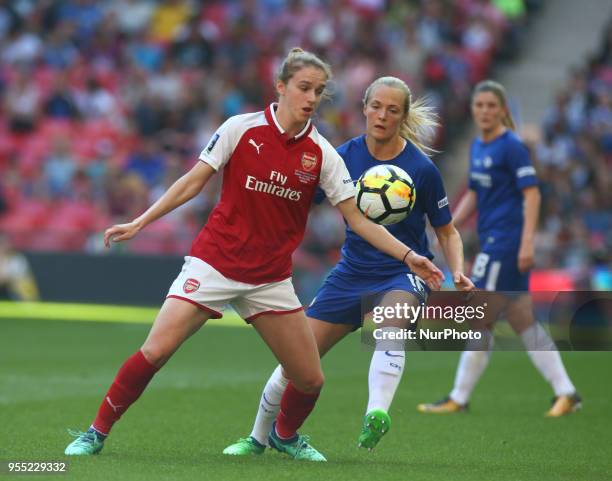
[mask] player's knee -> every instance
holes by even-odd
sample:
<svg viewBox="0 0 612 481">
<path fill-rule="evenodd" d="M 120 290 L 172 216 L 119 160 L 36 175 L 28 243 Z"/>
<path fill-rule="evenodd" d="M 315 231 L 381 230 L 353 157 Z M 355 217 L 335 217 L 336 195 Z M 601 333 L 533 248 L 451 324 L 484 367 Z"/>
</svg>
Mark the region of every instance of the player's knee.
<svg viewBox="0 0 612 481">
<path fill-rule="evenodd" d="M 310 373 L 302 377 L 301 379 L 294 381 L 294 385 L 301 391 L 307 393 L 315 393 L 319 392 L 322 388 L 324 383 L 324 376 L 322 372 L 318 371 L 319 372 Z"/>
<path fill-rule="evenodd" d="M 162 367 L 166 363 L 170 357 L 171 353 L 167 351 L 160 346 L 151 345 L 146 343 L 140 348 L 143 355 L 147 361 L 158 368 Z"/>
</svg>

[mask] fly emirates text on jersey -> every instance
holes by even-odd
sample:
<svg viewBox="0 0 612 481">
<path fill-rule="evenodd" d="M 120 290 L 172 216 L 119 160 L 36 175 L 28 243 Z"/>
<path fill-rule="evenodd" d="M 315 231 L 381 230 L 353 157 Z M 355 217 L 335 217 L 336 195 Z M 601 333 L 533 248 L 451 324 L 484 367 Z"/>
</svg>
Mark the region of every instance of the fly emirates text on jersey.
<svg viewBox="0 0 612 481">
<path fill-rule="evenodd" d="M 270 182 L 266 181 L 262 181 L 251 175 L 247 175 L 245 186 L 246 189 L 273 195 L 293 201 L 299 201 L 303 192 L 288 187 L 284 187 L 288 179 L 287 176 L 275 171 L 271 171 L 270 176 Z M 281 185 L 274 183 L 278 181 Z"/>
</svg>

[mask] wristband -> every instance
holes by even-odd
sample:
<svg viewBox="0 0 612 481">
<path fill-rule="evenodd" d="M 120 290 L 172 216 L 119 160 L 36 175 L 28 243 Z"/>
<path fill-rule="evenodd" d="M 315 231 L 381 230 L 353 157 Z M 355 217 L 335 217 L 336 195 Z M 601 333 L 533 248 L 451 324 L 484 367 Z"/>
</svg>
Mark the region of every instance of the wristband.
<svg viewBox="0 0 612 481">
<path fill-rule="evenodd" d="M 414 249 L 409 248 L 409 249 L 406 253 L 402 259 L 402 263 L 405 263 L 405 261 L 407 257 L 413 250 Z"/>
</svg>

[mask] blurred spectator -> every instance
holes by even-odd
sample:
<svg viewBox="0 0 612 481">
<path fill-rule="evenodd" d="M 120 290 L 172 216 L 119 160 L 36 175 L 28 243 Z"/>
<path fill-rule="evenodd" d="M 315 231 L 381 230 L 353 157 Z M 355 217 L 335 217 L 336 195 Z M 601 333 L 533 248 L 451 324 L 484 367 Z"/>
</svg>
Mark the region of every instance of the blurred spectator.
<svg viewBox="0 0 612 481">
<path fill-rule="evenodd" d="M 149 92 L 152 96 L 160 99 L 166 106 L 173 106 L 178 100 L 182 90 L 185 86 L 181 78 L 180 71 L 177 70 L 172 59 L 169 57 L 165 59 L 155 75 L 150 78 L 147 87 Z"/>
<path fill-rule="evenodd" d="M 39 296 L 37 285 L 33 276 L 28 262 L 24 255 L 14 250 L 6 236 L 0 234 L 0 299 L 8 299 L 22 301 L 31 301 L 38 300 Z"/>
<path fill-rule="evenodd" d="M 37 31 L 37 26 L 34 18 L 23 19 L 24 24 L 22 29 L 15 29 L 10 32 L 1 56 L 2 60 L 10 64 L 18 64 L 31 63 L 35 61 L 42 51 L 43 43 L 41 38 Z"/>
<path fill-rule="evenodd" d="M 431 53 L 436 52 L 450 39 L 451 27 L 448 17 L 449 11 L 444 6 L 441 0 L 422 1 L 423 8 L 416 23 L 416 29 L 419 40 L 419 42 L 425 50 Z"/>
<path fill-rule="evenodd" d="M 67 75 L 64 73 L 58 73 L 55 77 L 52 88 L 44 103 L 43 111 L 49 118 L 64 119 L 75 119 L 80 115 L 77 106 L 76 101 L 69 84 Z"/>
<path fill-rule="evenodd" d="M 48 66 L 59 69 L 66 68 L 74 64 L 80 54 L 72 39 L 74 32 L 74 25 L 65 22 L 59 24 L 52 30 L 48 34 L 43 50 L 42 56 L 44 61 Z"/>
<path fill-rule="evenodd" d="M 149 72 L 153 72 L 157 70 L 163 61 L 164 57 L 164 50 L 161 44 L 156 43 L 147 30 L 143 30 L 136 33 L 131 41 L 127 46 L 126 53 L 129 58 L 136 66 Z"/>
<path fill-rule="evenodd" d="M 2 2 L 0 5 L 0 41 L 4 41 L 9 36 L 11 32 L 15 32 L 19 29 L 22 22 L 22 19 L 13 5 L 9 2 Z"/>
<path fill-rule="evenodd" d="M 166 161 L 159 149 L 156 139 L 151 138 L 143 140 L 137 149 L 129 155 L 126 167 L 126 172 L 131 172 L 137 174 L 146 184 L 150 189 L 158 185 L 162 179 L 165 171 Z"/>
<path fill-rule="evenodd" d="M 213 66 L 215 50 L 212 44 L 205 38 L 197 21 L 193 20 L 175 37 L 169 53 L 171 58 L 175 59 L 178 65 L 182 68 L 209 68 Z"/>
<path fill-rule="evenodd" d="M 154 40 L 164 42 L 169 42 L 178 34 L 182 26 L 186 23 L 189 18 L 191 13 L 191 9 L 188 2 L 184 0 L 161 0 L 152 15 L 150 26 L 151 33 Z"/>
<path fill-rule="evenodd" d="M 77 93 L 77 102 L 81 115 L 86 118 L 113 118 L 118 114 L 117 110 L 116 99 L 107 89 L 103 87 L 97 79 L 90 77 L 86 83 L 86 88 Z"/>
<path fill-rule="evenodd" d="M 109 173 L 106 186 L 109 206 L 109 212 L 113 218 L 120 219 L 127 219 L 134 218 L 141 214 L 149 206 L 148 190 L 144 181 L 138 174 L 132 174 L 126 175 L 115 170 Z"/>
<path fill-rule="evenodd" d="M 70 193 L 71 184 L 76 170 L 76 163 L 73 157 L 69 138 L 60 136 L 53 139 L 51 151 L 45 160 L 44 169 L 48 190 L 52 197 L 67 197 Z"/>
<path fill-rule="evenodd" d="M 121 32 L 127 35 L 133 35 L 146 29 L 148 25 L 155 6 L 153 2 L 138 0 L 112 0 L 107 10 L 111 16 L 112 20 L 116 22 Z"/>
<path fill-rule="evenodd" d="M 96 0 L 67 0 L 60 3 L 58 15 L 59 22 L 68 22 L 75 26 L 76 41 L 82 45 L 86 45 L 93 37 L 99 24 L 101 23 L 104 13 L 102 5 Z"/>
<path fill-rule="evenodd" d="M 32 131 L 36 128 L 40 112 L 41 100 L 40 90 L 32 78 L 30 69 L 24 66 L 22 66 L 16 69 L 14 80 L 9 84 L 4 97 L 5 110 L 9 123 L 11 131 L 15 133 L 28 133 Z"/>
</svg>

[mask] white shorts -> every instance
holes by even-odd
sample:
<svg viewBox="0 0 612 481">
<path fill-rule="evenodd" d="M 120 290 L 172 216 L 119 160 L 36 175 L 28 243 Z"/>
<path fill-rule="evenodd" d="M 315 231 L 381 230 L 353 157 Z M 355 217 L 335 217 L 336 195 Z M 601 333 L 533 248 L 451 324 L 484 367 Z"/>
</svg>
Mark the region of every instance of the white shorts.
<svg viewBox="0 0 612 481">
<path fill-rule="evenodd" d="M 286 314 L 299 311 L 303 308 L 295 292 L 290 278 L 277 282 L 255 285 L 232 280 L 227 278 L 207 263 L 196 257 L 186 256 L 184 264 L 180 273 L 169 289 L 167 298 L 175 298 L 187 301 L 212 314 L 214 318 L 222 318 L 221 309 L 230 304 L 238 314 L 245 320 L 249 322 L 264 314 Z"/>
</svg>

